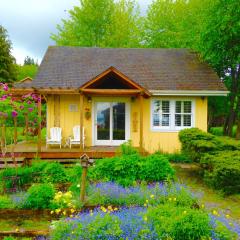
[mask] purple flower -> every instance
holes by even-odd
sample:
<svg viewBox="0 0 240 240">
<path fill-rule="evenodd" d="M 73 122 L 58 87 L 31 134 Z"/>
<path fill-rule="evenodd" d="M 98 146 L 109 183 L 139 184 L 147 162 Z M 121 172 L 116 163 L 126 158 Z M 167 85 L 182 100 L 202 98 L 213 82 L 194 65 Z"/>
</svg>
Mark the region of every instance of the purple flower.
<svg viewBox="0 0 240 240">
<path fill-rule="evenodd" d="M 29 100 L 27 102 L 27 104 L 31 105 L 29 104 L 33 103 Z"/>
<path fill-rule="evenodd" d="M 28 108 L 29 112 L 32 112 L 33 110 L 33 108 Z"/>
<path fill-rule="evenodd" d="M 4 91 L 8 91 L 8 89 L 9 89 L 7 84 L 3 84 L 3 89 Z"/>
<path fill-rule="evenodd" d="M 18 112 L 14 110 L 12 112 L 12 117 L 14 118 L 18 116 Z"/>
<path fill-rule="evenodd" d="M 23 110 L 24 108 L 23 104 L 22 106 L 21 104 L 20 109 Z"/>
</svg>

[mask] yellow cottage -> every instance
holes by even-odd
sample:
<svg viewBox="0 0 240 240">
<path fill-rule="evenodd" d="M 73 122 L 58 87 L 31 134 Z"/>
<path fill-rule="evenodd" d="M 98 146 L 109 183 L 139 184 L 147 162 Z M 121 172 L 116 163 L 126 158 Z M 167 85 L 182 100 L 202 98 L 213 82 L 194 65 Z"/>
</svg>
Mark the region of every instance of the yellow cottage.
<svg viewBox="0 0 240 240">
<path fill-rule="evenodd" d="M 61 127 L 62 144 L 69 148 L 67 141 L 72 134 L 74 126 L 80 126 L 80 135 L 82 136 L 84 130 L 84 147 L 99 146 L 117 146 L 131 139 L 133 145 L 150 153 L 155 151 L 174 152 L 180 150 L 180 143 L 178 139 L 178 133 L 181 129 L 195 127 L 207 131 L 208 96 L 222 96 L 227 95 L 226 89 L 216 74 L 206 63 L 200 62 L 196 54 L 184 49 L 136 49 L 61 47 L 49 47 L 40 66 L 39 72 L 30 85 L 19 84 L 16 88 L 36 91 L 44 96 L 47 102 L 47 131 L 49 136 L 51 127 Z"/>
</svg>

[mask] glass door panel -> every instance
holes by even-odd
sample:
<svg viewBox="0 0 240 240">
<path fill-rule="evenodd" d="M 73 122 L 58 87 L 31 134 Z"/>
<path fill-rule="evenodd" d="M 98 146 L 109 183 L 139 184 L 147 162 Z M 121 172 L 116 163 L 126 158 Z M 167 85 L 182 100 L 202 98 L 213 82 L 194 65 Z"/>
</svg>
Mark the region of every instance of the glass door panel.
<svg viewBox="0 0 240 240">
<path fill-rule="evenodd" d="M 98 103 L 97 104 L 97 140 L 110 140 L 110 110 L 111 108 L 110 103 L 100 102 Z"/>
<path fill-rule="evenodd" d="M 113 119 L 112 117 L 113 125 L 113 132 L 112 139 L 115 140 L 125 140 L 125 103 L 112 103 L 112 113 Z"/>
</svg>

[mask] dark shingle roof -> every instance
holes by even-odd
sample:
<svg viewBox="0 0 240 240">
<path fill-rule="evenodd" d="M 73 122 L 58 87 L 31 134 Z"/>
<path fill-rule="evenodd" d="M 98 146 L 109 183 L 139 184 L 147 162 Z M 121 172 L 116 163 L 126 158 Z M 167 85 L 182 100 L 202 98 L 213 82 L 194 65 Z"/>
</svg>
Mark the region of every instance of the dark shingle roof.
<svg viewBox="0 0 240 240">
<path fill-rule="evenodd" d="M 149 90 L 202 90 L 221 91 L 226 89 L 214 71 L 206 63 L 200 62 L 196 54 L 192 53 L 186 49 L 132 49 L 92 48 L 70 47 L 61 47 L 56 46 L 49 47 L 41 64 L 39 71 L 32 84 L 33 87 L 40 88 L 58 87 L 63 88 L 79 88 L 85 83 L 103 72 L 110 67 L 113 66 L 129 78 Z"/>
</svg>

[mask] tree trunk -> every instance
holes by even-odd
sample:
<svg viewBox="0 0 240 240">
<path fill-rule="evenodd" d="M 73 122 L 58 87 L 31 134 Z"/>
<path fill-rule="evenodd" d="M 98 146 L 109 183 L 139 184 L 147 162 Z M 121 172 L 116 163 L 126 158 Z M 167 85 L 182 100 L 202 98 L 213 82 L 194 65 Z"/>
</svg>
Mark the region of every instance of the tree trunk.
<svg viewBox="0 0 240 240">
<path fill-rule="evenodd" d="M 236 114 L 237 121 L 236 122 L 237 126 L 236 135 L 236 139 L 238 139 L 239 141 L 240 137 L 240 98 L 239 96 L 238 100 Z"/>
<path fill-rule="evenodd" d="M 237 126 L 236 137 L 237 140 L 240 140 L 240 117 L 237 122 Z"/>
<path fill-rule="evenodd" d="M 233 128 L 237 115 L 236 103 L 237 99 L 238 91 L 238 85 L 239 71 L 238 66 L 236 69 L 232 68 L 231 74 L 232 82 L 231 87 L 230 106 L 229 113 L 226 119 L 224 126 L 224 135 L 232 136 Z"/>
</svg>

